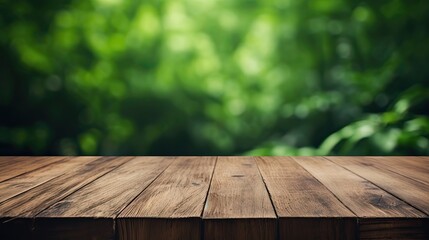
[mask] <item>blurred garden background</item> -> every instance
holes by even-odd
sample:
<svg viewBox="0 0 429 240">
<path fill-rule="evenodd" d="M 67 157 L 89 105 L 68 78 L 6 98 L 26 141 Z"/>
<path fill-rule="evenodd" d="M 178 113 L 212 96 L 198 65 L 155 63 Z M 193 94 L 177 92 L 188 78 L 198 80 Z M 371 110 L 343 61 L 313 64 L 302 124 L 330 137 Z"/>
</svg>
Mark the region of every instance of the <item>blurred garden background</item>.
<svg viewBox="0 0 429 240">
<path fill-rule="evenodd" d="M 334 155 L 429 155 L 429 1 L 381 0 L 374 1 L 346 0 L 114 0 L 13 0 L 0 0 L 0 155 Z"/>
</svg>

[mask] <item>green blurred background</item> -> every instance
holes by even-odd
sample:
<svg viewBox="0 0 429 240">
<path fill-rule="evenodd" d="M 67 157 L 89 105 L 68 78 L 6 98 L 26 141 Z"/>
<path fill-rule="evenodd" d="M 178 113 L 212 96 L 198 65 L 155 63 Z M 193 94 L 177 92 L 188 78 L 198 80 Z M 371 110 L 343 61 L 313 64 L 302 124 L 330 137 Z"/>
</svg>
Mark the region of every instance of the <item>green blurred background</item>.
<svg viewBox="0 0 429 240">
<path fill-rule="evenodd" d="M 383 0 L 372 1 L 344 0 L 137 0 L 70 0 L 46 1 L 0 0 L 0 155 L 11 155 L 264 155 L 429 155 L 429 1 Z"/>
</svg>

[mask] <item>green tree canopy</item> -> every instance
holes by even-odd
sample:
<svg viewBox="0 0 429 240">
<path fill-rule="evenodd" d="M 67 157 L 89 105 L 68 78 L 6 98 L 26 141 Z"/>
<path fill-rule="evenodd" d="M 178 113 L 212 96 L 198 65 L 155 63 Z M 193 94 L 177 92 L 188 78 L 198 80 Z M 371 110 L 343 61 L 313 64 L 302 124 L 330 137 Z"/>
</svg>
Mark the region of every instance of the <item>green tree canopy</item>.
<svg viewBox="0 0 429 240">
<path fill-rule="evenodd" d="M 376 1 L 340 0 L 285 1 L 227 0 L 168 0 L 124 1 L 114 0 L 10 1 L 0 0 L 0 154 L 38 154 L 193 155 L 224 155 L 243 154 L 266 155 L 302 155 L 327 154 L 360 155 L 429 154 L 429 70 L 427 66 L 429 53 L 429 1 L 382 0 Z"/>
</svg>

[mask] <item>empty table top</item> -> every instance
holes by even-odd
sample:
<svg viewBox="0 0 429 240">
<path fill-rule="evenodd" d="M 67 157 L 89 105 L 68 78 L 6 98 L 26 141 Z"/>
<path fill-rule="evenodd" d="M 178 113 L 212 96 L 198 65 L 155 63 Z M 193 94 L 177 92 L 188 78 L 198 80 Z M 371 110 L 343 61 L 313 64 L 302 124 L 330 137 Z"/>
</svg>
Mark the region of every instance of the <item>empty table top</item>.
<svg viewBox="0 0 429 240">
<path fill-rule="evenodd" d="M 181 157 L 92 157 L 0 157 L 0 239 L 429 239 L 429 157 L 227 157 L 205 156 Z"/>
</svg>

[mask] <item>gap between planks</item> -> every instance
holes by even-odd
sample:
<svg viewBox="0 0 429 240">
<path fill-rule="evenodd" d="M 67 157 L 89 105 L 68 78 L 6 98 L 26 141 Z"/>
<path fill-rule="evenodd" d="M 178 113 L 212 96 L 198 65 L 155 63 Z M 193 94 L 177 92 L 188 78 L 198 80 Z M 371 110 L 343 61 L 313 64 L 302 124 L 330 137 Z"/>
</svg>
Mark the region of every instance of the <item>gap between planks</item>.
<svg viewBox="0 0 429 240">
<path fill-rule="evenodd" d="M 25 157 L 5 157 L 2 159 L 11 160 L 16 160 L 16 158 L 23 158 L 23 159 L 17 162 L 15 161 L 11 163 L 12 167 L 17 168 L 19 169 L 11 169 L 16 171 L 19 173 L 9 173 L 9 175 L 0 169 L 0 183 L 1 183 L 19 176 L 32 172 L 36 171 L 44 167 L 63 161 L 64 161 L 71 157 L 61 157 L 59 156 L 55 157 L 45 156 L 42 156 L 38 157 L 29 157 L 29 160 Z M 23 164 L 25 167 L 24 171 L 21 170 Z M 6 169 L 4 170 L 9 170 L 10 172 L 10 169 Z M 31 161 L 30 164 L 28 161 Z M 35 165 L 36 166 L 31 166 L 31 165 Z M 3 167 L 4 163 L 2 163 Z"/>
<path fill-rule="evenodd" d="M 149 187 L 168 169 L 173 162 L 175 158 L 174 158 L 158 175 L 142 190 L 126 204 L 122 207 L 122 208 L 116 215 L 113 219 L 114 219 L 115 227 L 116 229 L 116 220 L 119 215 L 135 200 Z"/>
<path fill-rule="evenodd" d="M 84 184 L 78 188 L 57 201 L 55 203 L 51 204 L 40 211 L 36 214 L 34 215 L 33 219 L 34 219 L 42 212 L 46 210 L 50 207 L 54 205 L 56 203 L 61 201 L 65 199 L 76 192 L 82 189 L 93 182 L 102 177 L 108 174 L 126 163 L 132 159 L 136 158 L 134 157 L 129 157 L 129 160 L 119 164 L 118 165 L 113 167 L 109 170 L 102 174 L 85 184 Z M 99 157 L 101 158 L 96 158 L 99 159 L 104 157 Z M 119 158 L 117 157 L 111 157 L 114 158 Z"/>
<path fill-rule="evenodd" d="M 202 223 L 201 224 L 201 230 L 200 228 L 201 234 L 201 238 L 199 239 L 204 239 L 204 233 L 205 225 L 205 221 L 203 221 L 203 217 L 204 211 L 206 207 L 209 194 L 211 187 L 214 174 L 214 172 L 216 168 L 219 157 L 220 156 L 216 156 L 216 157 L 213 169 L 212 171 L 210 180 L 209 185 L 204 202 L 204 206 L 201 212 L 200 217 Z"/>
<path fill-rule="evenodd" d="M 357 171 L 353 171 L 353 170 L 339 163 L 338 160 L 333 159 L 329 157 L 322 157 L 329 161 L 350 172 L 364 179 L 369 182 L 388 193 L 405 203 L 406 203 L 412 207 L 423 215 L 429 216 L 429 209 L 422 207 L 417 206 L 415 202 L 416 201 L 410 201 L 410 199 L 406 196 L 400 196 L 403 194 L 398 194 L 398 192 L 390 190 L 388 189 L 390 188 L 383 187 L 379 182 L 375 181 L 370 178 L 366 177 Z M 376 167 L 373 168 L 378 169 L 378 174 L 382 173 L 383 171 L 387 171 L 391 173 L 393 176 L 387 176 L 393 178 L 394 175 L 398 175 L 398 177 L 403 177 L 410 180 L 411 182 L 415 182 L 415 184 L 421 184 L 425 185 L 424 183 L 420 183 L 419 181 L 407 176 L 405 176 L 399 173 L 389 169 L 385 168 L 382 170 L 375 166 Z M 429 192 L 428 190 L 428 196 L 426 197 L 429 197 Z M 353 161 L 355 160 L 351 160 L 349 161 Z M 404 182 L 402 181 L 400 180 L 400 182 Z M 428 201 L 427 199 L 424 201 Z M 373 166 L 368 166 L 371 167 Z"/>
<path fill-rule="evenodd" d="M 129 204 L 168 168 L 168 166 L 174 162 L 175 157 L 137 157 L 129 159 L 122 165 L 97 179 L 78 191 L 39 214 L 39 225 L 40 226 L 39 232 L 44 236 L 52 236 L 52 233 L 59 237 L 58 233 L 50 231 L 49 225 L 65 229 L 63 235 L 71 236 L 75 232 L 84 232 L 89 228 L 95 230 L 87 232 L 86 238 L 96 237 L 100 234 L 105 234 L 106 238 L 112 238 L 115 236 L 116 218 Z M 67 228 L 76 218 L 83 218 L 88 223 Z M 94 201 L 84 203 L 88 196 L 97 199 L 102 202 Z M 59 223 L 54 219 L 69 219 Z M 86 236 L 80 235 L 73 238 L 81 238 Z M 62 206 L 63 200 L 66 205 Z"/>
<path fill-rule="evenodd" d="M 143 237 L 170 238 L 179 236 L 194 239 L 201 239 L 201 212 L 203 211 L 214 168 L 217 157 L 202 157 L 183 157 L 171 164 L 159 178 L 155 181 L 132 202 L 117 217 L 118 233 L 120 239 L 139 239 Z"/>
<path fill-rule="evenodd" d="M 118 157 L 123 159 L 123 162 L 119 162 L 118 164 L 114 164 L 117 157 L 97 157 L 93 160 L 88 162 L 84 166 L 105 159 L 111 159 L 106 164 L 102 164 L 103 168 L 107 168 L 104 172 L 93 179 L 85 183 L 61 197 L 57 199 L 52 195 L 47 194 L 47 200 L 52 202 L 47 204 L 43 206 L 44 201 L 34 207 L 36 208 L 39 207 L 40 209 L 35 210 L 31 209 L 24 211 L 22 211 L 14 216 L 8 217 L 3 217 L 2 232 L 7 236 L 15 236 L 11 239 L 15 238 L 20 239 L 34 238 L 36 236 L 34 234 L 36 219 L 39 214 L 47 209 L 56 203 L 64 199 L 83 188 L 94 181 L 100 178 L 126 163 L 125 159 L 133 157 Z M 27 191 L 27 192 L 54 181 L 61 178 L 59 177 L 61 176 L 51 179 L 43 184 L 35 186 Z M 71 177 L 82 169 L 81 168 L 77 168 L 76 172 L 71 172 Z M 20 196 L 18 195 L 4 202 L 4 203 L 15 198 Z M 16 227 L 24 227 L 24 229 L 16 229 Z M 17 234 L 14 230 L 19 231 L 17 237 L 16 234 Z M 10 224 L 12 225 L 5 226 L 4 224 Z M 28 201 L 33 201 L 31 197 Z M 94 169 L 89 170 L 94 172 Z M 98 165 L 94 168 L 97 169 Z M 21 194 L 24 195 L 25 193 Z"/>
<path fill-rule="evenodd" d="M 268 195 L 270 199 L 272 207 L 274 211 L 274 213 L 276 217 L 276 234 L 278 240 L 280 237 L 279 217 L 276 207 L 274 204 L 272 196 L 270 191 L 267 185 L 266 181 L 261 172 L 259 164 L 257 160 L 257 158 L 262 158 L 260 157 L 252 157 L 255 159 L 256 165 L 258 169 L 258 171 L 261 177 L 264 184 L 265 188 L 268 193 Z"/>
<path fill-rule="evenodd" d="M 208 187 L 204 201 L 203 206 L 204 206 L 200 215 L 201 223 L 202 221 L 201 227 L 204 228 L 205 222 L 203 218 L 204 211 L 206 208 L 208 198 L 212 185 L 212 183 L 219 158 L 220 157 L 216 157 L 214 163 L 210 178 Z M 123 207 L 117 215 L 113 218 L 114 222 L 113 229 L 117 232 L 117 228 L 115 220 L 131 203 L 149 187 L 168 169 L 173 162 L 172 160 L 168 166 L 151 181 L 149 185 L 142 190 Z M 266 192 L 268 193 L 270 201 L 276 217 L 277 231 L 279 230 L 278 226 L 279 222 L 279 216 L 276 208 L 273 202 L 273 199 L 270 191 L 267 185 L 265 178 L 262 176 L 260 167 L 258 161 L 254 158 L 254 160 L 263 183 Z M 384 191 L 394 196 L 415 208 L 417 208 L 411 204 L 403 199 L 398 197 L 397 195 L 383 188 L 377 184 L 341 165 L 335 162 L 330 159 L 324 158 L 332 163 L 357 176 L 371 183 L 379 188 Z M 110 173 L 133 159 L 132 157 L 128 160 L 101 175 L 89 182 L 83 185 L 74 191 L 57 201 L 61 201 L 76 192 L 95 181 Z M 356 215 L 347 205 L 343 203 L 336 194 L 333 194 L 343 205 Z M 323 185 L 319 180 L 305 168 L 302 168 L 307 172 Z M 291 158 L 292 161 L 299 163 L 295 159 Z M 33 218 L 41 212 L 45 210 L 45 209 L 36 214 Z M 204 230 L 202 228 L 201 232 L 203 235 Z M 328 189 L 332 194 L 333 192 L 329 188 Z M 400 174 L 399 173 L 391 171 L 396 174 Z M 45 167 L 48 165 L 40 167 L 41 168 Z M 254 157 L 245 157 L 248 158 L 252 158 Z M 357 220 L 360 217 L 356 217 Z M 204 234 L 203 236 L 200 238 L 204 238 Z M 16 176 L 21 176 L 21 174 Z"/>
</svg>

